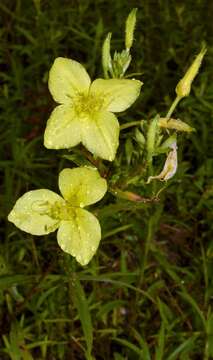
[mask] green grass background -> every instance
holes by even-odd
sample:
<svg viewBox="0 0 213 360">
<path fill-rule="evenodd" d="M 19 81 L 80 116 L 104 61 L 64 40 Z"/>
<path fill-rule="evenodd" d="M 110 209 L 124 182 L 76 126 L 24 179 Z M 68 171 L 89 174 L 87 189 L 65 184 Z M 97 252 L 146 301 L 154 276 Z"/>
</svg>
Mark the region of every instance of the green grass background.
<svg viewBox="0 0 213 360">
<path fill-rule="evenodd" d="M 2 0 L 0 6 L 0 221 L 0 360 L 56 359 L 175 360 L 203 360 L 213 359 L 213 314 L 212 310 L 213 284 L 212 196 L 213 192 L 212 174 L 213 66 L 213 31 L 212 24 L 213 2 L 206 0 L 169 1 L 165 0 L 50 0 Z M 179 167 L 176 176 L 169 182 L 158 203 L 137 205 L 114 197 L 109 194 L 94 209 L 101 222 L 103 237 L 99 250 L 89 266 L 82 268 L 69 256 L 64 254 L 57 245 L 56 233 L 43 237 L 35 237 L 20 231 L 7 221 L 7 216 L 17 198 L 27 191 L 38 188 L 47 188 L 57 191 L 57 176 L 62 167 L 74 167 L 79 161 L 79 152 L 71 152 L 72 161 L 65 159 L 66 152 L 49 150 L 43 148 L 43 134 L 47 119 L 54 105 L 47 87 L 48 71 L 55 57 L 61 56 L 73 58 L 83 63 L 92 77 L 103 76 L 101 66 L 101 45 L 108 31 L 113 31 L 112 50 L 122 50 L 125 18 L 133 7 L 138 7 L 137 25 L 130 72 L 142 72 L 140 78 L 144 83 L 140 97 L 132 108 L 120 117 L 120 123 L 144 118 L 149 119 L 157 113 L 164 115 L 173 101 L 175 86 L 194 57 L 199 52 L 202 42 L 206 42 L 208 50 L 199 75 L 194 82 L 190 97 L 183 100 L 174 114 L 197 129 L 191 136 L 183 135 L 178 143 Z M 117 160 L 110 169 L 114 179 L 122 188 L 135 191 L 142 195 L 149 196 L 152 190 L 140 179 L 143 172 L 138 145 L 135 139 L 135 129 L 130 128 L 122 132 Z"/>
</svg>

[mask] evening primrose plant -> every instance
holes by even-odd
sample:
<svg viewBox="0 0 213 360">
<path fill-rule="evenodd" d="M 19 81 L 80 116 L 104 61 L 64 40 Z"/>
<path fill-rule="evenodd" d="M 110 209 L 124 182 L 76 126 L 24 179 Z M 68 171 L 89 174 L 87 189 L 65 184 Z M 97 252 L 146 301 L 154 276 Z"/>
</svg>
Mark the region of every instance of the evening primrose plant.
<svg viewBox="0 0 213 360">
<path fill-rule="evenodd" d="M 157 198 L 161 190 L 154 194 L 149 199 L 127 190 L 119 189 L 113 178 L 113 174 L 106 160 L 111 162 L 115 159 L 119 143 L 119 131 L 136 126 L 136 139 L 140 145 L 139 161 L 145 166 L 141 177 L 145 186 L 149 187 L 150 182 L 157 181 L 167 181 L 175 175 L 178 165 L 177 145 L 179 132 L 191 132 L 196 130 L 183 121 L 171 117 L 177 105 L 182 98 L 189 95 L 192 83 L 199 70 L 206 48 L 201 50 L 184 76 L 179 82 L 176 88 L 176 97 L 165 117 L 157 115 L 151 120 L 134 120 L 120 126 L 115 114 L 127 110 L 136 100 L 140 93 L 142 82 L 133 78 L 124 78 L 132 60 L 130 51 L 133 44 L 137 10 L 133 9 L 126 20 L 125 33 L 125 49 L 120 52 L 116 51 L 111 56 L 111 32 L 107 35 L 102 48 L 102 62 L 104 77 L 97 79 L 92 82 L 85 68 L 77 60 L 60 57 L 56 58 L 50 70 L 48 83 L 50 92 L 57 105 L 48 119 L 44 135 L 44 146 L 49 149 L 67 149 L 71 152 L 73 147 L 81 144 L 88 150 L 80 152 L 89 165 L 71 169 L 67 168 L 62 170 L 59 175 L 59 188 L 62 196 L 46 189 L 33 190 L 26 193 L 18 199 L 7 219 L 12 222 L 23 231 L 35 235 L 46 235 L 58 229 L 57 236 L 58 243 L 63 251 L 73 256 L 82 265 L 87 265 L 97 250 L 101 237 L 101 230 L 99 222 L 96 216 L 84 208 L 101 200 L 108 191 L 116 197 L 136 202 L 151 202 Z M 165 163 L 161 172 L 157 176 L 153 163 L 153 157 L 166 156 Z"/>
</svg>

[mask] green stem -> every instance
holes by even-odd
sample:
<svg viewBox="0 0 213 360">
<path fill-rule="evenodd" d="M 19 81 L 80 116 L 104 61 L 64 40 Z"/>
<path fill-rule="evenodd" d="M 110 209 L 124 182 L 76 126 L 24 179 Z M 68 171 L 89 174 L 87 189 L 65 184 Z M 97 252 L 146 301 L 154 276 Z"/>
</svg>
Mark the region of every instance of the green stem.
<svg viewBox="0 0 213 360">
<path fill-rule="evenodd" d="M 126 129 L 130 127 L 141 125 L 141 123 L 145 121 L 146 120 L 140 120 L 138 121 L 133 121 L 126 124 L 124 124 L 120 126 L 120 130 L 122 130 Z"/>
<path fill-rule="evenodd" d="M 171 106 L 166 116 L 166 119 L 170 119 L 172 114 L 174 111 L 179 102 L 182 98 L 178 96 L 177 95 Z"/>
</svg>

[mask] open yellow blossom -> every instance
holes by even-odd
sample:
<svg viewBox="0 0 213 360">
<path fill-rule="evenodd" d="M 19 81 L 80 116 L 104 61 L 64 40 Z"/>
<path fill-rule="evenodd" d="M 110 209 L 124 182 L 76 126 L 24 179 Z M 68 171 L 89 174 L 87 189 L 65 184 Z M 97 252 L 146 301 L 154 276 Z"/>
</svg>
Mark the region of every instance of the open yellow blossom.
<svg viewBox="0 0 213 360">
<path fill-rule="evenodd" d="M 78 262 L 82 265 L 86 265 L 91 259 L 97 250 L 101 237 L 101 229 L 98 220 L 94 215 L 83 208 L 98 201 L 103 197 L 107 190 L 107 184 L 105 179 L 101 178 L 96 168 L 84 167 L 79 168 L 62 170 L 59 175 L 59 188 L 63 197 L 60 196 L 52 191 L 45 189 L 34 190 L 26 193 L 18 199 L 14 207 L 8 216 L 8 220 L 15 224 L 20 229 L 34 235 L 44 235 L 54 231 L 58 228 L 57 238 L 59 246 L 66 252 L 75 257 Z"/>
<path fill-rule="evenodd" d="M 69 59 L 58 57 L 54 62 L 49 75 L 49 89 L 55 101 L 59 104 L 53 111 L 47 123 L 44 138 L 44 144 L 46 148 L 55 149 L 70 148 L 81 143 L 92 153 L 97 156 L 107 160 L 112 161 L 115 157 L 119 141 L 119 124 L 114 112 L 120 112 L 125 110 L 132 105 L 139 95 L 142 83 L 138 80 L 120 79 L 97 79 L 91 83 L 90 77 L 83 66 L 79 62 Z"/>
</svg>

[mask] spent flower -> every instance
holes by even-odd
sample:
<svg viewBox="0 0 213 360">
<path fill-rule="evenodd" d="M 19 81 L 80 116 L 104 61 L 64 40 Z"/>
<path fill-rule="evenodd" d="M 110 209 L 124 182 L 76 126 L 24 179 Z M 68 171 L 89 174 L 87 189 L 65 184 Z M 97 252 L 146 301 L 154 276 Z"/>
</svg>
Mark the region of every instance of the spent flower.
<svg viewBox="0 0 213 360">
<path fill-rule="evenodd" d="M 49 89 L 55 101 L 60 104 L 53 111 L 47 123 L 44 138 L 44 146 L 51 149 L 63 149 L 73 147 L 81 143 L 94 155 L 110 161 L 114 160 L 119 141 L 119 123 L 114 113 L 123 111 L 132 105 L 139 95 L 142 83 L 138 80 L 120 79 L 97 79 L 92 82 L 84 67 L 78 62 L 73 60 L 59 57 L 54 62 L 49 75 Z"/>
<path fill-rule="evenodd" d="M 175 175 L 177 168 L 177 145 L 175 141 L 174 143 L 170 145 L 171 150 L 168 155 L 162 171 L 161 171 L 159 175 L 155 176 L 150 176 L 147 181 L 147 185 L 148 184 L 154 179 L 157 179 L 162 181 L 166 181 L 173 177 Z"/>
<path fill-rule="evenodd" d="M 83 208 L 100 200 L 105 194 L 107 190 L 107 184 L 105 179 L 101 178 L 96 168 L 86 167 L 80 167 L 73 169 L 63 169 L 59 175 L 59 187 L 62 197 L 54 192 L 46 189 L 33 190 L 26 193 L 18 199 L 14 207 L 8 216 L 8 220 L 15 224 L 17 227 L 26 232 L 35 235 L 46 235 L 58 229 L 57 236 L 58 243 L 62 250 L 75 257 L 78 262 L 82 265 L 87 265 L 97 250 L 101 237 L 101 229 L 98 219 L 91 213 Z"/>
</svg>

